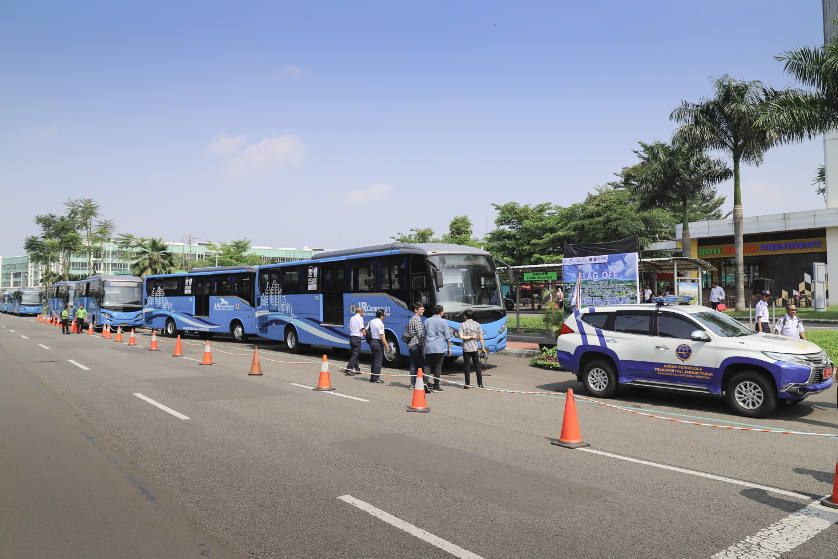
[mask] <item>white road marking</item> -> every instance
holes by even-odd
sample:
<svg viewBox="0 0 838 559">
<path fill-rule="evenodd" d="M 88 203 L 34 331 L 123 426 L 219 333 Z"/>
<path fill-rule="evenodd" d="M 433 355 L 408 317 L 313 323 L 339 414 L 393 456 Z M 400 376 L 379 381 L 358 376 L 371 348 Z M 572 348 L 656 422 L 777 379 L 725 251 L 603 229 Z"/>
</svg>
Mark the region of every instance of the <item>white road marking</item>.
<svg viewBox="0 0 838 559">
<path fill-rule="evenodd" d="M 364 402 L 369 402 L 369 400 L 349 395 L 338 393 L 334 391 L 324 391 L 324 393 L 335 396 L 359 401 Z M 311 390 L 315 390 L 315 387 L 294 383 L 289 383 L 294 386 Z"/>
<path fill-rule="evenodd" d="M 196 362 L 200 362 L 199 360 L 192 358 L 184 356 L 181 356 L 181 358 L 192 361 Z"/>
<path fill-rule="evenodd" d="M 134 396 L 149 403 L 154 406 L 180 419 L 185 420 L 191 419 L 189 417 L 178 412 L 140 393 L 133 393 Z"/>
<path fill-rule="evenodd" d="M 39 343 L 38 346 L 39 346 L 46 350 L 49 350 L 50 348 L 44 345 Z"/>
<path fill-rule="evenodd" d="M 9 329 L 10 334 L 11 333 L 15 333 L 15 330 Z"/>
<path fill-rule="evenodd" d="M 574 450 L 581 451 L 639 464 L 676 472 L 692 475 L 745 487 L 752 488 L 809 502 L 813 499 L 809 496 L 798 493 L 769 486 L 749 482 L 703 472 L 688 469 L 629 457 L 585 447 Z"/>
<path fill-rule="evenodd" d="M 73 360 L 68 360 L 68 362 L 78 367 L 83 370 L 87 371 L 91 370 L 89 368 Z"/>
<path fill-rule="evenodd" d="M 838 510 L 833 510 L 814 502 L 808 506 L 780 520 L 772 525 L 712 556 L 712 559 L 775 559 L 799 546 L 812 538 L 838 521 Z"/>
<path fill-rule="evenodd" d="M 21 338 L 27 340 L 30 338 L 26 336 L 21 334 Z"/>
<path fill-rule="evenodd" d="M 338 499 L 366 512 L 375 517 L 424 541 L 452 555 L 461 559 L 483 559 L 482 557 L 428 532 L 427 531 L 407 522 L 350 495 L 337 496 Z"/>
</svg>

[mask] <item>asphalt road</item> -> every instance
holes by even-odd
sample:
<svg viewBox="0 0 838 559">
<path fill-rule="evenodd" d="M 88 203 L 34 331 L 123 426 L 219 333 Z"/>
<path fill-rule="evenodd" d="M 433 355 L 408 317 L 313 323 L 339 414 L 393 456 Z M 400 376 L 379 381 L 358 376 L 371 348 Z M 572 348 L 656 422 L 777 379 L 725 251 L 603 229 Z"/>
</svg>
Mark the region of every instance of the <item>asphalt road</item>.
<svg viewBox="0 0 838 559">
<path fill-rule="evenodd" d="M 280 344 L 260 344 L 264 376 L 248 377 L 252 347 L 214 339 L 214 366 L 199 366 L 203 342 L 187 337 L 184 358 L 171 358 L 172 340 L 161 339 L 161 352 L 148 352 L 148 334 L 139 334 L 137 348 L 85 335 L 65 336 L 33 319 L 1 315 L 0 324 L 0 558 L 227 557 L 664 557 L 834 557 L 838 544 L 838 513 L 811 503 L 830 493 L 838 450 L 838 416 L 834 389 L 765 420 L 745 420 L 729 413 L 721 400 L 633 389 L 608 402 L 620 409 L 577 398 L 582 436 L 592 447 L 574 451 L 549 444 L 560 433 L 565 389 L 582 390 L 571 374 L 529 368 L 525 359 L 493 355 L 485 384 L 504 391 L 464 390 L 452 384 L 429 398 L 430 414 L 405 413 L 410 397 L 403 371 L 389 371 L 384 385 L 340 373 L 346 352 L 330 352 L 333 393 L 315 392 L 321 358 L 316 351 L 301 355 L 285 354 Z M 803 434 L 724 429 L 751 426 Z M 462 382 L 462 374 L 450 374 L 448 380 Z"/>
</svg>

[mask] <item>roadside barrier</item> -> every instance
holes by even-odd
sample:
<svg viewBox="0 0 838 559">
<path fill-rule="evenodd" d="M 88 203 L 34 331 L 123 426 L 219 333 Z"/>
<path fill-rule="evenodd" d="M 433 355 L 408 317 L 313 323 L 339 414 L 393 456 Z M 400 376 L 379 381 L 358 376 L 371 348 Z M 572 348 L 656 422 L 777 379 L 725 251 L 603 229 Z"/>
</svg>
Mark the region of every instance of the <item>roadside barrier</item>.
<svg viewBox="0 0 838 559">
<path fill-rule="evenodd" d="M 183 355 L 183 350 L 181 336 L 179 335 L 178 334 L 172 357 L 182 357 Z"/>
<path fill-rule="evenodd" d="M 250 376 L 262 376 L 263 374 L 262 372 L 258 354 L 258 348 L 254 344 L 253 355 L 250 370 L 248 374 Z"/>
<path fill-rule="evenodd" d="M 209 340 L 206 340 L 205 343 L 202 361 L 198 364 L 203 365 L 213 365 L 214 363 L 210 346 Z"/>
<path fill-rule="evenodd" d="M 428 413 L 430 409 L 427 405 L 425 390 L 424 385 L 422 368 L 418 368 L 417 372 L 416 381 L 412 391 L 412 400 L 410 406 L 406 407 L 408 412 Z"/>
<path fill-rule="evenodd" d="M 558 441 L 551 441 L 551 444 L 573 449 L 577 448 L 591 446 L 582 440 L 580 431 L 573 390 L 569 388 L 566 395 L 563 423 L 560 437 Z"/>
<path fill-rule="evenodd" d="M 331 391 L 336 389 L 331 385 L 331 383 L 329 371 L 329 367 L 327 355 L 323 354 L 322 358 L 318 384 L 315 390 L 320 391 Z"/>
<path fill-rule="evenodd" d="M 115 334 L 114 341 L 117 343 L 122 343 L 123 341 L 123 336 L 121 328 L 121 326 L 118 326 L 116 336 Z"/>
<path fill-rule="evenodd" d="M 835 470 L 832 493 L 830 497 L 827 497 L 821 500 L 821 504 L 828 507 L 833 508 L 838 508 L 838 459 L 836 459 Z"/>
<path fill-rule="evenodd" d="M 152 335 L 150 345 L 148 349 L 150 351 L 159 351 L 158 342 L 156 336 L 156 331 L 152 329 Z"/>
<path fill-rule="evenodd" d="M 135 330 L 133 329 L 132 328 L 128 341 L 128 346 L 136 346 Z"/>
</svg>

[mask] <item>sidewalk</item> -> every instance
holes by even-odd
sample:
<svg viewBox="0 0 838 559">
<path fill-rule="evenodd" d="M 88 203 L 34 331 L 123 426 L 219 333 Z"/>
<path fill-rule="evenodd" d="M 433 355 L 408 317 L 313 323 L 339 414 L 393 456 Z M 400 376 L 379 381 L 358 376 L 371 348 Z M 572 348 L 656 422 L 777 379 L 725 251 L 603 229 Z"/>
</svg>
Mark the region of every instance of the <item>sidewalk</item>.
<svg viewBox="0 0 838 559">
<path fill-rule="evenodd" d="M 528 358 L 535 357 L 539 352 L 539 344 L 532 342 L 508 341 L 505 350 L 500 354 Z"/>
</svg>

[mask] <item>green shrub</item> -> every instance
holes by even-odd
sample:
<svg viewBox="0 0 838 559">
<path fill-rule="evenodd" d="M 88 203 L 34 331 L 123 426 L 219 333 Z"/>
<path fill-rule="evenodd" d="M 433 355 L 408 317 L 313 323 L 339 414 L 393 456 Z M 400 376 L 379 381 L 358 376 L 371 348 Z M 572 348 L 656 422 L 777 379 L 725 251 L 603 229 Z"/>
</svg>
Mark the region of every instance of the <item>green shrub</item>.
<svg viewBox="0 0 838 559">
<path fill-rule="evenodd" d="M 561 368 L 556 355 L 556 350 L 555 346 L 550 348 L 542 348 L 537 356 L 530 360 L 530 366 L 553 370 L 560 370 Z"/>
</svg>

